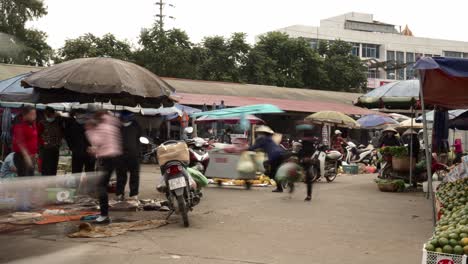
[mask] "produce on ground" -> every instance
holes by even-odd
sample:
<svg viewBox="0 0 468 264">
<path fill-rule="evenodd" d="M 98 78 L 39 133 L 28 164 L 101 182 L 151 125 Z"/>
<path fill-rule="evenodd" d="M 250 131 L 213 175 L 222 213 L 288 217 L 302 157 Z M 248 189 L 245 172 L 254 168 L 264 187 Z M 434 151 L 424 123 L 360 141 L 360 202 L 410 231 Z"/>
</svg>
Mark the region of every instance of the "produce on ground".
<svg viewBox="0 0 468 264">
<path fill-rule="evenodd" d="M 468 177 L 454 182 L 446 182 L 440 185 L 436 194 L 437 197 L 442 204 L 442 216 L 436 227 L 433 237 L 426 243 L 425 248 L 428 251 L 459 255 L 468 254 L 468 181 Z"/>
</svg>

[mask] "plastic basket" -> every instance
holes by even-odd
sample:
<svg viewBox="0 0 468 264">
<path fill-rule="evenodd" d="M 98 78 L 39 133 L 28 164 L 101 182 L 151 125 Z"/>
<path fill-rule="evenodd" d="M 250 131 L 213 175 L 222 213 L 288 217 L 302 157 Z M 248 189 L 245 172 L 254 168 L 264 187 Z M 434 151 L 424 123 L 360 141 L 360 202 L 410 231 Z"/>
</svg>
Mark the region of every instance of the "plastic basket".
<svg viewBox="0 0 468 264">
<path fill-rule="evenodd" d="M 434 252 L 428 252 L 423 246 L 423 253 L 422 264 L 467 264 L 467 256 L 465 255 L 458 255 L 442 253 Z"/>
<path fill-rule="evenodd" d="M 342 165 L 344 173 L 349 174 L 358 174 L 359 168 L 359 166 L 357 165 Z"/>
</svg>

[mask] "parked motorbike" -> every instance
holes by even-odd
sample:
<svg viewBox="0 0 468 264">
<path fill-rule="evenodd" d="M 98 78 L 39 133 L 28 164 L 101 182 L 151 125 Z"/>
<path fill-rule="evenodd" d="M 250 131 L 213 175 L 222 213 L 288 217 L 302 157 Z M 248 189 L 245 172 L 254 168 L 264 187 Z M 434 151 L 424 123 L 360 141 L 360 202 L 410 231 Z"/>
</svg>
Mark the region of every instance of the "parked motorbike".
<svg viewBox="0 0 468 264">
<path fill-rule="evenodd" d="M 371 164 L 376 165 L 378 159 L 374 150 L 374 146 L 370 144 L 366 147 L 362 145 L 358 146 L 352 142 L 348 142 L 346 146 L 344 147 L 346 151 L 346 156 L 345 160 L 347 164 L 356 163 L 362 163 L 366 165 L 370 165 Z"/>
<path fill-rule="evenodd" d="M 322 144 L 317 144 L 315 148 L 316 149 L 314 153 L 311 158 L 312 164 L 310 167 L 310 171 L 313 181 L 316 181 L 323 177 L 328 181 L 326 182 L 331 182 L 335 180 L 338 172 L 338 168 L 341 164 L 343 156 L 339 151 L 329 149 L 328 147 Z"/>
<path fill-rule="evenodd" d="M 145 151 L 144 149 L 141 154 L 141 163 L 144 164 L 158 164 L 157 158 L 156 156 L 156 152 L 158 145 L 154 143 L 155 142 L 147 138 L 146 139 L 148 140 L 148 144 L 143 144 L 142 142 L 143 145 L 148 146 Z"/>
<path fill-rule="evenodd" d="M 157 189 L 160 193 L 165 193 L 170 211 L 168 218 L 175 212 L 181 215 L 184 227 L 188 227 L 189 223 L 188 212 L 192 210 L 200 201 L 201 197 L 201 193 L 196 188 L 196 184 L 194 183 L 186 169 L 186 165 L 183 161 L 175 160 L 161 161 L 158 157 L 158 161 L 164 164 L 160 164 L 162 172 L 162 184 Z M 177 144 L 184 143 L 180 141 L 166 141 L 160 145 L 156 151 L 158 154 L 159 148 L 169 149 L 169 151 L 179 151 L 177 150 L 171 150 L 171 147 L 175 149 Z M 150 142 L 147 138 L 143 137 L 139 139 L 142 144 L 149 144 Z"/>
<path fill-rule="evenodd" d="M 207 150 L 210 146 L 208 142 L 201 138 L 197 137 L 195 138 L 186 140 L 186 142 L 189 148 L 190 158 L 190 162 L 189 167 L 190 167 L 199 171 L 205 174 L 207 168 L 209 164 L 210 159 L 209 154 Z"/>
</svg>

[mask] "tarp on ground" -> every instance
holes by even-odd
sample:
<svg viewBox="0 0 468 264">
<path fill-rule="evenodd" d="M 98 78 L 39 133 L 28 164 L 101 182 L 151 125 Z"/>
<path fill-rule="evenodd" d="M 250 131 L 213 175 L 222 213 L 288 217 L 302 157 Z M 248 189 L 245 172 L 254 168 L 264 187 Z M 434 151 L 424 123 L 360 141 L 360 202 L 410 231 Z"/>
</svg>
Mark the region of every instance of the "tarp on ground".
<svg viewBox="0 0 468 264">
<path fill-rule="evenodd" d="M 461 109 L 468 108 L 468 59 L 439 57 L 423 57 L 416 62 L 414 68 L 420 71 L 422 82 L 421 86 L 423 90 L 425 104 L 441 106 L 450 109 Z"/>
</svg>

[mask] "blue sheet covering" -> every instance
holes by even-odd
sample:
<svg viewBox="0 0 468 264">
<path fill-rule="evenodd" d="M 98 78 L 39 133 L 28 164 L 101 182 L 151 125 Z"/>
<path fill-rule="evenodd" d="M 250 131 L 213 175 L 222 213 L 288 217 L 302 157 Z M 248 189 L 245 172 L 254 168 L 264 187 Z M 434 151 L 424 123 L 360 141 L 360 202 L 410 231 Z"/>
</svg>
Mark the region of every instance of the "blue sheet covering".
<svg viewBox="0 0 468 264">
<path fill-rule="evenodd" d="M 423 70 L 440 69 L 446 73 L 452 76 L 457 77 L 468 77 L 468 59 L 457 58 L 435 57 L 423 57 L 416 62 L 413 69 Z"/>
</svg>

